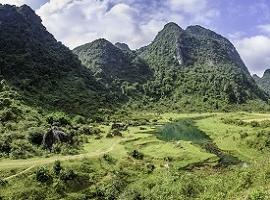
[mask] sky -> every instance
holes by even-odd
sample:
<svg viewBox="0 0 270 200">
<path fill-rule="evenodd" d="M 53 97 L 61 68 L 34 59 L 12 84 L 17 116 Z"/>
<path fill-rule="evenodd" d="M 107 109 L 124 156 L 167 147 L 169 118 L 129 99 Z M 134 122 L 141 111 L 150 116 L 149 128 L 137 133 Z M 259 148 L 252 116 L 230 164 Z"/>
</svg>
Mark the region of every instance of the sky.
<svg viewBox="0 0 270 200">
<path fill-rule="evenodd" d="M 5 4 L 21 5 L 26 4 L 33 8 L 41 18 L 48 31 L 52 33 L 56 39 L 62 42 L 67 46 L 72 49 L 77 46 L 87 43 L 99 38 L 105 38 L 112 42 L 125 42 L 133 49 L 135 49 L 149 44 L 166 23 L 173 21 L 183 28 L 185 28 L 190 25 L 200 25 L 210 29 L 228 38 L 234 44 L 251 73 L 254 74 L 262 75 L 265 69 L 270 68 L 270 0 L 0 0 L 0 3 Z"/>
</svg>

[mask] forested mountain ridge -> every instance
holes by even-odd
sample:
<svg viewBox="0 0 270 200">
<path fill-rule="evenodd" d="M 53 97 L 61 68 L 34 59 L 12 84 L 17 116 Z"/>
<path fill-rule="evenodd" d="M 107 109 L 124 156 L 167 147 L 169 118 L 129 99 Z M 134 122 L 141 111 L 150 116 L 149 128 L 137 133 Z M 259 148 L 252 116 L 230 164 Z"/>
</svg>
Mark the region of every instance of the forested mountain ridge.
<svg viewBox="0 0 270 200">
<path fill-rule="evenodd" d="M 253 76 L 254 79 L 261 89 L 265 91 L 266 93 L 270 95 L 270 69 L 269 69 L 265 70 L 265 71 L 262 77 L 257 76 L 256 74 L 254 75 Z"/>
<path fill-rule="evenodd" d="M 31 8 L 25 5 L 20 7 L 5 5 L 0 5 L 0 61 L 1 68 L 0 69 L 1 79 L 4 79 L 9 85 L 13 87 L 33 104 L 54 108 L 73 113 L 93 112 L 106 101 L 106 97 L 104 96 L 105 90 L 102 85 L 97 82 L 90 71 L 83 66 L 75 55 L 66 47 L 55 39 L 46 29 L 42 24 L 40 19 Z"/>
<path fill-rule="evenodd" d="M 176 109 L 191 105 L 213 106 L 217 109 L 224 105 L 244 103 L 249 100 L 260 99 L 266 100 L 267 96 L 256 84 L 235 48 L 230 41 L 218 34 L 212 31 L 199 26 L 189 26 L 184 30 L 176 24 L 171 22 L 165 25 L 163 30 L 160 31 L 151 44 L 134 51 L 131 51 L 127 44 L 121 43 L 116 43 L 115 45 L 104 39 L 100 39 L 90 43 L 81 46 L 74 49 L 74 53 L 78 55 L 83 64 L 87 66 L 98 77 L 100 81 L 116 87 L 122 88 L 122 94 L 126 95 L 132 102 L 135 93 L 143 105 L 168 105 Z M 134 63 L 134 57 L 137 62 Z"/>
<path fill-rule="evenodd" d="M 129 48 L 127 45 L 118 43 L 115 45 L 105 39 L 99 39 L 92 42 L 78 47 L 73 50 L 74 53 L 78 55 L 79 58 L 86 67 L 92 71 L 97 79 L 102 79 L 102 81 L 108 84 L 111 83 L 115 86 L 118 82 L 141 83 L 145 82 L 151 75 L 151 72 L 147 64 L 139 57 L 133 52 Z"/>
<path fill-rule="evenodd" d="M 119 43 L 113 44 L 105 39 L 99 39 L 78 47 L 71 51 L 52 36 L 42 24 L 41 20 L 30 7 L 25 5 L 20 7 L 1 5 L 0 10 L 0 49 L 1 79 L 5 80 L 9 86 L 16 88 L 19 93 L 33 104 L 54 108 L 72 113 L 87 114 L 95 113 L 99 110 L 117 105 L 124 105 L 128 102 L 138 108 L 142 105 L 146 108 L 158 108 L 162 105 L 168 108 L 181 110 L 186 107 L 194 108 L 200 106 L 207 110 L 209 108 L 220 109 L 223 105 L 240 104 L 250 100 L 266 100 L 267 96 L 256 84 L 233 45 L 225 38 L 209 30 L 199 26 L 191 26 L 184 30 L 174 23 L 168 23 L 158 34 L 152 43 L 145 47 L 132 51 L 127 44 Z"/>
<path fill-rule="evenodd" d="M 170 96 L 177 101 L 184 96 L 198 96 L 206 101 L 215 99 L 229 103 L 242 103 L 249 99 L 267 99 L 266 95 L 258 87 L 250 75 L 246 67 L 235 48 L 226 38 L 200 26 L 189 26 L 185 31 L 174 23 L 169 23 L 158 34 L 151 44 L 136 51 L 140 56 L 145 59 L 154 72 L 154 81 L 148 83 L 148 89 L 147 93 L 151 95 L 155 95 L 157 99 Z M 157 93 L 155 88 L 159 88 L 159 92 Z"/>
</svg>

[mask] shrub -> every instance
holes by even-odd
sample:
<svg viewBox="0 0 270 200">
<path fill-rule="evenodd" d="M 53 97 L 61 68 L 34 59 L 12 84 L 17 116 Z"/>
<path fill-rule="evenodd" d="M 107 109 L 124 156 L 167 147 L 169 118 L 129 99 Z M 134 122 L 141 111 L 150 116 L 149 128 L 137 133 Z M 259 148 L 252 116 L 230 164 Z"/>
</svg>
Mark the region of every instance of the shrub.
<svg viewBox="0 0 270 200">
<path fill-rule="evenodd" d="M 10 152 L 12 147 L 11 146 L 12 139 L 9 137 L 7 138 L 1 138 L 0 141 L 0 153 L 3 154 L 7 154 L 7 156 Z"/>
<path fill-rule="evenodd" d="M 129 155 L 136 159 L 141 160 L 144 158 L 144 154 L 140 152 L 137 150 L 133 150 L 132 153 L 131 151 Z"/>
<path fill-rule="evenodd" d="M 33 146 L 28 143 L 27 141 L 23 140 L 16 140 L 12 142 L 11 145 L 10 157 L 14 159 L 19 159 L 23 158 L 23 159 L 31 157 L 37 153 Z"/>
<path fill-rule="evenodd" d="M 86 124 L 86 120 L 85 117 L 78 115 L 73 118 L 73 122 L 77 124 Z"/>
<path fill-rule="evenodd" d="M 72 180 L 77 177 L 77 176 L 74 171 L 69 169 L 69 170 L 62 171 L 64 170 L 62 170 L 59 177 L 60 179 L 61 180 L 65 182 L 69 180 Z"/>
<path fill-rule="evenodd" d="M 147 170 L 147 173 L 152 173 L 155 169 L 155 165 L 150 163 L 149 162 L 146 166 Z"/>
<path fill-rule="evenodd" d="M 6 109 L 2 111 L 0 117 L 0 121 L 3 122 L 13 121 L 17 119 L 17 115 L 14 113 L 9 109 Z"/>
<path fill-rule="evenodd" d="M 39 182 L 48 184 L 52 184 L 53 182 L 53 178 L 49 170 L 45 167 L 43 167 L 39 168 L 36 172 L 36 180 Z"/>
<path fill-rule="evenodd" d="M 103 157 L 104 160 L 111 164 L 114 164 L 115 163 L 115 159 L 110 155 L 108 154 L 104 154 Z"/>
<path fill-rule="evenodd" d="M 61 165 L 61 162 L 58 160 L 57 160 L 54 162 L 53 169 L 54 174 L 58 176 L 58 174 L 59 176 L 62 169 L 63 169 Z"/>
<path fill-rule="evenodd" d="M 28 139 L 32 144 L 37 145 L 41 145 L 42 143 L 44 132 L 43 130 L 36 128 L 34 129 L 30 129 L 28 132 Z"/>
<path fill-rule="evenodd" d="M 47 123 L 51 125 L 56 124 L 58 124 L 60 126 L 71 125 L 71 121 L 69 117 L 63 113 L 57 112 L 58 113 L 54 113 L 46 117 L 46 119 Z"/>
<path fill-rule="evenodd" d="M 84 125 L 80 127 L 78 131 L 79 134 L 90 135 L 97 135 L 101 133 L 102 132 L 99 128 L 95 128 L 91 126 L 87 125 Z"/>
</svg>

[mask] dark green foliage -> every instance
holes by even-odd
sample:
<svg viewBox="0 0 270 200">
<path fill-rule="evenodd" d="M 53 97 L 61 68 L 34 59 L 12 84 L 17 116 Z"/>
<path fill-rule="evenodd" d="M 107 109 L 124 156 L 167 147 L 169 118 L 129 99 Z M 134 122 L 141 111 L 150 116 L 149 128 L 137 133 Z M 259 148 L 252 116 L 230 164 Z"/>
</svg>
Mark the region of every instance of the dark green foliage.
<svg viewBox="0 0 270 200">
<path fill-rule="evenodd" d="M 256 76 L 258 75 L 253 75 L 253 77 L 256 82 L 260 88 L 270 95 L 270 69 L 267 69 L 264 73 L 262 77 Z"/>
<path fill-rule="evenodd" d="M 36 180 L 41 183 L 50 184 L 52 184 L 53 180 L 53 178 L 49 170 L 45 167 L 43 167 L 39 168 L 36 172 Z"/>
<path fill-rule="evenodd" d="M 36 128 L 38 129 L 30 129 L 28 133 L 28 139 L 32 144 L 37 145 L 41 145 L 42 143 L 44 132 L 43 130 Z"/>
<path fill-rule="evenodd" d="M 56 176 L 60 175 L 62 169 L 63 169 L 61 165 L 61 163 L 58 159 L 56 162 L 55 160 L 53 167 L 53 171 Z"/>
<path fill-rule="evenodd" d="M 12 148 L 11 145 L 12 140 L 11 137 L 6 136 L 2 136 L 0 140 L 0 157 L 2 157 L 4 155 L 8 155 L 11 151 Z"/>
<path fill-rule="evenodd" d="M 46 117 L 46 120 L 48 124 L 52 125 L 57 124 L 59 126 L 71 125 L 71 121 L 69 117 L 64 113 L 58 112 L 54 113 L 53 113 Z"/>
<path fill-rule="evenodd" d="M 155 165 L 150 163 L 149 162 L 146 166 L 147 170 L 147 173 L 152 173 L 155 169 Z"/>
<path fill-rule="evenodd" d="M 88 114 L 94 113 L 99 106 L 105 107 L 105 102 L 100 103 L 106 99 L 105 89 L 95 80 L 91 72 L 81 65 L 80 62 L 72 52 L 60 42 L 57 42 L 51 34 L 47 32 L 45 27 L 41 24 L 41 20 L 30 7 L 26 6 L 17 7 L 8 5 L 0 5 L 0 18 L 1 22 L 0 41 L 1 50 L 0 55 L 0 80 L 5 79 L 8 85 L 14 86 L 27 100 L 32 105 L 40 105 L 49 108 L 57 108 L 61 110 L 73 113 Z M 13 119 L 12 113 L 7 113 L 7 119 Z M 0 101 L 0 105 L 9 103 Z"/>
<path fill-rule="evenodd" d="M 241 59 L 233 45 L 228 40 L 217 34 L 211 31 L 198 26 L 192 26 L 184 30 L 174 23 L 169 23 L 164 28 L 157 36 L 151 44 L 137 51 L 147 62 L 154 72 L 154 80 L 148 82 L 144 86 L 144 92 L 155 100 L 165 99 L 165 102 L 172 98 L 172 103 L 177 102 L 189 97 L 189 102 L 182 101 L 181 106 L 185 107 L 189 104 L 194 105 L 195 101 L 199 101 L 204 105 L 211 104 L 213 109 L 220 110 L 225 104 L 238 103 L 243 103 L 250 99 L 266 99 L 266 95 L 258 88 Z"/>
<path fill-rule="evenodd" d="M 144 154 L 140 152 L 137 150 L 133 150 L 133 151 L 129 153 L 129 155 L 136 159 L 141 160 L 144 158 Z"/>
<path fill-rule="evenodd" d="M 109 154 L 104 154 L 103 157 L 103 159 L 109 163 L 110 164 L 115 164 L 116 162 L 116 160 Z"/>
<path fill-rule="evenodd" d="M 73 170 L 69 169 L 67 170 L 62 170 L 59 176 L 60 180 L 64 181 L 65 182 L 70 181 L 68 180 L 72 180 L 77 177 L 77 176 Z"/>
<path fill-rule="evenodd" d="M 83 125 L 79 127 L 78 132 L 80 135 L 99 135 L 102 131 L 98 128 L 87 125 Z"/>
<path fill-rule="evenodd" d="M 83 64 L 89 68 L 95 75 L 96 79 L 102 79 L 103 83 L 109 84 L 113 82 L 114 86 L 119 86 L 122 82 L 131 83 L 141 83 L 147 80 L 151 74 L 150 70 L 143 60 L 139 58 L 136 54 L 130 51 L 121 50 L 108 41 L 104 39 L 99 39 L 93 42 L 83 45 L 74 49 L 73 52 L 78 55 Z"/>
<path fill-rule="evenodd" d="M 38 150 L 33 147 L 28 141 L 22 140 L 14 140 L 11 144 L 10 157 L 14 159 L 19 159 L 32 157 L 34 155 L 38 155 Z"/>
</svg>

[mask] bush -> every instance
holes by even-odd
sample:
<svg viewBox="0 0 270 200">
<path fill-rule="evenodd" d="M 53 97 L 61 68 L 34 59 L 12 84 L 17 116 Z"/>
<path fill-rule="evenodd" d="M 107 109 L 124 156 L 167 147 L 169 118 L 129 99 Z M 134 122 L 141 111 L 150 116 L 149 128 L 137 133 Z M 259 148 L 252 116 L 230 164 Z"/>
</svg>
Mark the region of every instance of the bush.
<svg viewBox="0 0 270 200">
<path fill-rule="evenodd" d="M 13 121 L 17 119 L 17 115 L 9 109 L 6 109 L 2 111 L 0 117 L 0 121 L 3 122 Z"/>
<path fill-rule="evenodd" d="M 131 156 L 136 159 L 141 160 L 144 158 L 144 154 L 142 153 L 137 150 L 132 150 L 134 151 L 130 152 L 130 156 Z"/>
<path fill-rule="evenodd" d="M 65 182 L 69 180 L 72 180 L 77 177 L 77 176 L 74 171 L 69 169 L 69 170 L 62 171 L 64 170 L 62 170 L 59 177 L 60 179 L 61 180 Z"/>
<path fill-rule="evenodd" d="M 25 140 L 16 140 L 12 142 L 11 145 L 10 157 L 14 159 L 23 159 L 31 157 L 37 153 L 36 149 Z"/>
<path fill-rule="evenodd" d="M 12 139 L 9 137 L 2 137 L 0 140 L 0 153 L 3 154 L 8 155 L 11 151 L 11 147 L 12 149 L 11 145 Z"/>
<path fill-rule="evenodd" d="M 30 142 L 35 145 L 41 145 L 42 143 L 44 132 L 44 131 L 38 128 L 34 128 L 36 129 L 30 129 L 28 132 L 28 138 L 29 142 Z"/>
<path fill-rule="evenodd" d="M 55 160 L 53 167 L 53 171 L 56 176 L 59 176 L 62 169 L 63 169 L 61 165 L 61 163 L 58 159 L 56 162 Z"/>
<path fill-rule="evenodd" d="M 104 154 L 103 157 L 104 160 L 111 164 L 114 164 L 115 163 L 115 159 L 110 155 L 108 154 Z"/>
<path fill-rule="evenodd" d="M 53 178 L 49 170 L 45 167 L 43 167 L 39 168 L 36 172 L 36 180 L 39 182 L 48 184 L 52 184 L 53 182 Z"/>
<path fill-rule="evenodd" d="M 80 127 L 78 131 L 79 134 L 88 135 L 97 135 L 101 133 L 102 132 L 99 128 L 95 128 L 91 126 L 88 125 L 84 125 Z"/>
<path fill-rule="evenodd" d="M 73 122 L 77 124 L 86 124 L 86 120 L 85 117 L 78 115 L 73 118 Z"/>
<path fill-rule="evenodd" d="M 147 173 L 152 173 L 155 169 L 155 165 L 150 163 L 149 162 L 146 166 L 147 170 Z"/>
<path fill-rule="evenodd" d="M 62 126 L 71 125 L 71 121 L 69 117 L 63 113 L 62 113 L 56 112 L 58 113 L 54 113 L 46 117 L 46 119 L 47 123 L 51 125 L 56 124 L 60 126 Z"/>
</svg>

